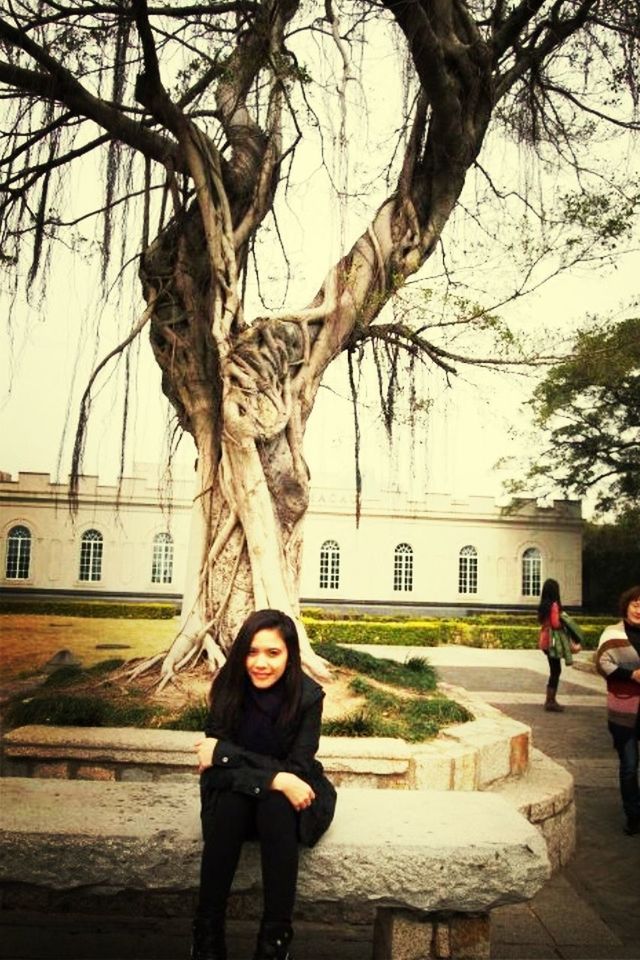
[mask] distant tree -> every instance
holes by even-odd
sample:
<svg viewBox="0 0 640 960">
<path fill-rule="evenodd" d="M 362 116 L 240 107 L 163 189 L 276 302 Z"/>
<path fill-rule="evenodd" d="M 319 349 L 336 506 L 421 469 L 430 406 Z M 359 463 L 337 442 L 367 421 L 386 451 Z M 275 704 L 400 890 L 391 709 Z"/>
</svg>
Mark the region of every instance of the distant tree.
<svg viewBox="0 0 640 960">
<path fill-rule="evenodd" d="M 589 324 L 576 336 L 570 356 L 552 367 L 534 392 L 532 403 L 541 438 L 540 449 L 532 458 L 527 477 L 516 485 L 519 489 L 535 487 L 540 494 L 550 485 L 570 495 L 582 497 L 591 491 L 597 493 L 597 509 L 602 513 L 613 511 L 617 513 L 637 509 L 640 502 L 640 318 L 631 317 L 620 321 L 601 321 Z"/>
<path fill-rule="evenodd" d="M 546 169 L 573 168 L 583 204 L 559 196 L 545 230 L 550 237 L 565 218 L 590 222 L 625 192 L 590 169 L 592 144 L 606 130 L 637 131 L 640 16 L 637 0 L 414 0 L 194 0 L 76 0 L 3 0 L 0 21 L 0 86 L 6 114 L 0 133 L 3 201 L 0 206 L 0 260 L 8 272 L 30 284 L 51 261 L 51 241 L 72 244 L 87 216 L 102 216 L 102 267 L 136 262 L 146 307 L 122 349 L 147 325 L 165 393 L 198 449 L 194 544 L 180 633 L 161 665 L 166 679 L 205 650 L 213 668 L 222 661 L 240 622 L 251 608 L 273 606 L 297 614 L 303 523 L 309 496 L 309 475 L 303 456 L 303 435 L 325 370 L 338 356 L 378 344 L 396 369 L 399 355 L 427 359 L 448 371 L 455 363 L 443 323 L 444 344 L 419 323 L 391 322 L 382 329 L 375 321 L 406 281 L 440 250 L 442 232 L 456 209 L 470 169 L 484 182 L 495 207 L 509 200 L 500 186 L 501 156 L 490 170 L 479 159 L 490 125 L 522 145 L 522 158 L 538 154 Z M 385 127 L 378 171 L 349 193 L 338 184 L 338 204 L 369 204 L 355 243 L 345 242 L 307 306 L 289 306 L 280 313 L 245 309 L 245 293 L 262 231 L 279 239 L 276 198 L 286 192 L 297 149 L 313 142 L 316 167 L 325 162 L 330 137 L 341 155 L 359 155 L 360 142 L 348 138 L 341 120 L 354 90 L 372 127 L 384 117 L 379 64 L 369 55 L 383 39 L 404 95 L 392 136 Z M 98 153 L 103 156 L 104 200 L 68 215 L 68 172 Z M 320 675 L 323 669 L 301 629 L 305 665 Z M 318 227 L 318 212 L 307 213 L 303 196 L 295 212 L 310 231 Z M 491 249 L 505 226 L 497 216 L 485 236 Z M 126 221 L 136 197 L 143 198 L 137 222 Z M 74 473 L 80 469 L 83 429 L 76 442 Z M 627 222 L 610 215 L 611 237 Z M 119 216 L 124 224 L 118 246 L 113 235 Z M 522 195 L 521 209 L 530 213 L 535 202 Z M 82 429 L 91 397 L 88 390 L 82 407 Z M 442 257 L 442 284 L 450 264 Z"/>
<path fill-rule="evenodd" d="M 624 510 L 615 523 L 586 523 L 584 530 L 583 555 L 583 605 L 590 611 L 618 616 L 617 601 L 621 593 L 630 586 L 640 583 L 640 507 Z"/>
</svg>

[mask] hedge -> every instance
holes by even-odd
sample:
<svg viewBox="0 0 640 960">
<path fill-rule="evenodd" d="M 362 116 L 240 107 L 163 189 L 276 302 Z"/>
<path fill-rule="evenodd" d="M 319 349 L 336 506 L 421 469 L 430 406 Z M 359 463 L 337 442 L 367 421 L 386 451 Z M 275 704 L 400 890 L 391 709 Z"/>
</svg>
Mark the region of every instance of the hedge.
<svg viewBox="0 0 640 960">
<path fill-rule="evenodd" d="M 85 618 L 129 619 L 172 619 L 176 614 L 176 606 L 171 602 L 140 602 L 99 600 L 39 598 L 0 598 L 0 614 L 58 615 Z"/>
<path fill-rule="evenodd" d="M 538 641 L 538 627 L 536 623 L 522 625 L 515 623 L 477 623 L 473 619 L 455 620 L 450 619 L 396 622 L 319 621 L 305 618 L 305 623 L 310 640 L 314 643 L 364 644 L 402 646 L 436 646 L 446 644 L 454 644 L 484 648 L 511 649 L 536 649 Z M 603 624 L 589 624 L 580 620 L 579 624 L 584 633 L 586 649 L 596 649 Z"/>
</svg>

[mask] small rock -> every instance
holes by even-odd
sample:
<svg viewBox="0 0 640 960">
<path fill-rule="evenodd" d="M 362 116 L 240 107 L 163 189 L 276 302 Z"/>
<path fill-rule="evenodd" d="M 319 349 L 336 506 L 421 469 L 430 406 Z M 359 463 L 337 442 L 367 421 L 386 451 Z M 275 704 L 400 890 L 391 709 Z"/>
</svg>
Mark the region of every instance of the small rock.
<svg viewBox="0 0 640 960">
<path fill-rule="evenodd" d="M 63 667 L 74 666 L 81 666 L 81 660 L 69 650 L 65 649 L 59 651 L 44 665 L 43 670 L 48 673 L 52 672 Z"/>
</svg>

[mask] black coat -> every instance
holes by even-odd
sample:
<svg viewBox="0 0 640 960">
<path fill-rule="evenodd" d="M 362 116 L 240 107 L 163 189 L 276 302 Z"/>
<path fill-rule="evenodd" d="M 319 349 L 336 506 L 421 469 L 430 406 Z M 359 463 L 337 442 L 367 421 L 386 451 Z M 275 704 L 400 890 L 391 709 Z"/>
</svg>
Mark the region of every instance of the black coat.
<svg viewBox="0 0 640 960">
<path fill-rule="evenodd" d="M 218 740 L 213 756 L 212 766 L 203 771 L 201 778 L 201 793 L 203 814 L 215 804 L 215 795 L 218 791 L 229 790 L 245 793 L 259 800 L 267 793 L 274 777 L 279 772 L 291 772 L 309 784 L 316 794 L 313 803 L 299 814 L 299 839 L 304 845 L 313 846 L 328 827 L 333 817 L 336 801 L 336 790 L 325 775 L 321 764 L 316 757 L 319 744 L 324 693 L 322 686 L 304 674 L 300 710 L 297 721 L 276 731 L 279 743 L 274 755 L 262 754 L 243 748 L 231 740 L 223 718 L 217 715 L 214 702 L 205 727 L 205 734 Z"/>
</svg>

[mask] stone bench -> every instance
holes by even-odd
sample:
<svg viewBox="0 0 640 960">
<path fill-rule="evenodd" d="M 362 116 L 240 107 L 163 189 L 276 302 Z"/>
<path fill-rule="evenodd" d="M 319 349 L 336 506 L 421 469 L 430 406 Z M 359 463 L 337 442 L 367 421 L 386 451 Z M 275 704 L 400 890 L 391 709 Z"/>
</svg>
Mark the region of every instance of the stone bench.
<svg viewBox="0 0 640 960">
<path fill-rule="evenodd" d="M 531 899 L 550 875 L 548 856 L 541 834 L 504 799 L 488 792 L 399 791 L 353 788 L 340 790 L 335 821 L 315 849 L 302 849 L 298 894 L 299 903 L 338 902 L 369 906 L 375 911 L 374 960 L 414 960 L 433 957 L 479 960 L 489 956 L 489 913 L 495 906 Z M 82 889 L 107 894 L 127 890 L 193 890 L 197 887 L 201 844 L 197 785 L 185 783 L 115 783 L 18 778 L 0 780 L 2 799 L 0 814 L 0 884 L 27 884 L 55 890 Z M 261 886 L 257 844 L 246 844 L 233 888 L 254 898 Z"/>
</svg>

